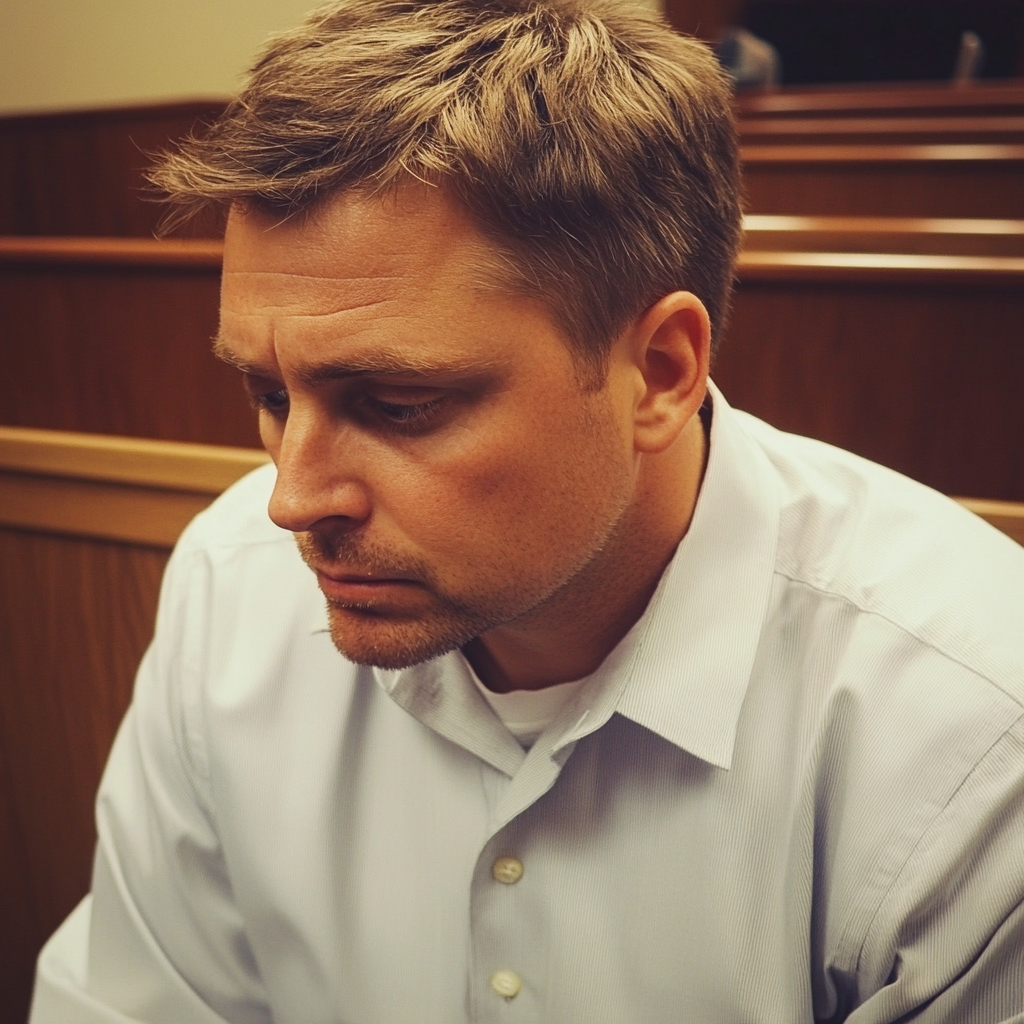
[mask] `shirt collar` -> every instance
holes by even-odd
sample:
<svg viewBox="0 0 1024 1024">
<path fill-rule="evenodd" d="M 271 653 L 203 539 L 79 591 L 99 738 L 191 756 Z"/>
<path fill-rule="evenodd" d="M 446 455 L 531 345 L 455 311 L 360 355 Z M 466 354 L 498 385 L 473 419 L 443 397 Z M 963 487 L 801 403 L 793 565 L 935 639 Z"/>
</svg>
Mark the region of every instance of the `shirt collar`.
<svg viewBox="0 0 1024 1024">
<path fill-rule="evenodd" d="M 780 500 L 767 458 L 744 432 L 738 415 L 709 381 L 713 407 L 708 463 L 692 521 L 641 621 L 615 710 L 705 761 L 725 769 L 730 767 L 740 711 L 747 689 L 768 606 L 777 550 Z"/>
<path fill-rule="evenodd" d="M 708 462 L 690 527 L 666 570 L 645 613 L 539 741 L 538 752 L 554 756 L 602 726 L 615 711 L 713 765 L 730 768 L 738 721 L 768 607 L 778 539 L 779 499 L 766 456 L 744 433 L 737 414 L 709 381 L 713 409 Z M 458 651 L 399 672 L 374 669 L 378 681 L 394 700 L 420 721 L 512 776 L 523 763 L 524 751 L 502 725 L 472 682 L 471 671 Z"/>
</svg>

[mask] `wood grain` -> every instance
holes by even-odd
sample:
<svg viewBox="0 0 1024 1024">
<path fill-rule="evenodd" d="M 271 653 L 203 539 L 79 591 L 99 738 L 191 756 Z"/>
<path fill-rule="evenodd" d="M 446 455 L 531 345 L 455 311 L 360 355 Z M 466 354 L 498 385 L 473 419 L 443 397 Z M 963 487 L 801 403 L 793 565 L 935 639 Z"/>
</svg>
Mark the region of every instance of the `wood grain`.
<svg viewBox="0 0 1024 1024">
<path fill-rule="evenodd" d="M 1019 501 L 1024 500 L 1024 328 L 1024 292 L 1019 285 L 986 286 L 796 280 L 783 275 L 775 280 L 740 280 L 729 330 L 712 372 L 729 400 L 781 428 L 821 439 L 887 465 L 947 493 Z"/>
<path fill-rule="evenodd" d="M 72 265 L 7 265 L 0 274 L 0 351 L 11 386 L 0 397 L 0 422 L 13 425 L 250 447 L 259 446 L 255 417 L 243 392 L 238 372 L 220 363 L 209 350 L 218 322 L 219 266 L 215 261 L 200 267 Z"/>
<path fill-rule="evenodd" d="M 148 197 L 143 175 L 154 154 L 215 118 L 224 108 L 225 100 L 212 99 L 193 102 L 0 118 L 0 235 L 36 235 L 151 236 L 164 213 L 162 205 Z M 214 216 L 197 224 L 191 233 L 215 237 L 222 233 L 223 224 Z"/>
<path fill-rule="evenodd" d="M 782 145 L 778 146 L 744 146 L 741 152 L 747 211 L 755 213 L 822 215 L 858 215 L 910 217 L 1024 218 L 1024 146 L 980 146 Z"/>
<path fill-rule="evenodd" d="M 887 84 L 820 87 L 816 86 L 794 87 L 770 91 L 750 91 L 738 94 L 733 103 L 739 116 L 814 117 L 857 117 L 883 115 L 890 116 L 1012 116 L 1024 114 L 1024 81 L 976 83 L 966 87 L 954 87 L 947 83 Z"/>
<path fill-rule="evenodd" d="M 47 937 L 87 891 L 95 836 L 92 808 L 95 792 L 116 728 L 128 704 L 134 672 L 151 635 L 159 583 L 167 551 L 0 529 L 0 783 L 0 823 L 0 864 L 4 880 L 0 888 L 0 968 L 1 1020 L 13 1022 L 25 1020 L 36 954 Z"/>
</svg>

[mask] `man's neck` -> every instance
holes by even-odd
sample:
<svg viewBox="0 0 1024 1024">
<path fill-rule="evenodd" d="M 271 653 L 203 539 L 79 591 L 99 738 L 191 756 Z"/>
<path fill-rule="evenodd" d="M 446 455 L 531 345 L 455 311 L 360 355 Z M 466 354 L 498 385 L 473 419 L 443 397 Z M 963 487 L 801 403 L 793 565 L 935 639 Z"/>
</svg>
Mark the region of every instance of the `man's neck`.
<svg viewBox="0 0 1024 1024">
<path fill-rule="evenodd" d="M 696 416 L 669 450 L 647 460 L 639 476 L 635 501 L 599 555 L 562 589 L 522 619 L 499 627 L 468 643 L 463 650 L 481 681 L 492 691 L 535 690 L 585 677 L 595 671 L 643 614 L 691 521 L 707 459 L 708 443 L 701 417 Z"/>
</svg>

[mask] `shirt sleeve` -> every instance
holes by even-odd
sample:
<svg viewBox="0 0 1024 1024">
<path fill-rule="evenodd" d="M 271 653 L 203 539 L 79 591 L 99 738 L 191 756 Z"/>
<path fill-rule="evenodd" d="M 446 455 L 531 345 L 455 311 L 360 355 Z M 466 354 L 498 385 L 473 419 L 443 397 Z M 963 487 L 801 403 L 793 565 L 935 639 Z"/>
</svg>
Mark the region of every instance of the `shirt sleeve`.
<svg viewBox="0 0 1024 1024">
<path fill-rule="evenodd" d="M 39 959 L 30 1024 L 83 1024 L 142 1021 L 152 1024 L 259 1022 L 271 1020 L 260 978 L 232 892 L 208 792 L 203 751 L 200 694 L 212 601 L 208 558 L 182 541 L 169 563 L 162 587 L 155 637 L 139 668 L 133 700 L 114 743 L 97 799 L 98 840 L 91 893 L 48 942 Z"/>
<path fill-rule="evenodd" d="M 897 877 L 869 929 L 861 953 L 858 972 L 861 1004 L 846 1018 L 848 1024 L 901 1024 L 1024 1024 L 1024 718 L 1016 723 L 987 753 L 932 824 Z"/>
</svg>

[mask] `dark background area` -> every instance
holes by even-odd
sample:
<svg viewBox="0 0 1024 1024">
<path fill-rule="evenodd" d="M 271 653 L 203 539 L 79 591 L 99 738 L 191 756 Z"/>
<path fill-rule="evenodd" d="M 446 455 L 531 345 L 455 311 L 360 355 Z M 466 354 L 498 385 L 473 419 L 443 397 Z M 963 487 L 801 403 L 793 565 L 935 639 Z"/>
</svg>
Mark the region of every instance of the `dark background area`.
<svg viewBox="0 0 1024 1024">
<path fill-rule="evenodd" d="M 989 79 L 1024 76 L 1024 0 L 744 0 L 664 0 L 667 16 L 678 28 L 715 42 L 729 26 L 741 25 L 774 45 L 782 57 L 782 85 L 879 81 L 921 81 L 950 79 L 962 33 L 969 30 L 981 37 L 986 57 L 979 77 Z"/>
<path fill-rule="evenodd" d="M 838 82 L 942 80 L 951 77 L 963 31 L 973 31 L 981 38 L 986 53 L 981 78 L 1008 78 L 1019 74 L 1024 36 L 1024 2 L 947 0 L 772 0 L 748 3 L 743 23 L 750 31 L 772 43 L 781 54 L 783 85 Z"/>
</svg>

